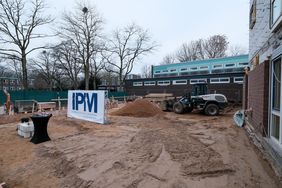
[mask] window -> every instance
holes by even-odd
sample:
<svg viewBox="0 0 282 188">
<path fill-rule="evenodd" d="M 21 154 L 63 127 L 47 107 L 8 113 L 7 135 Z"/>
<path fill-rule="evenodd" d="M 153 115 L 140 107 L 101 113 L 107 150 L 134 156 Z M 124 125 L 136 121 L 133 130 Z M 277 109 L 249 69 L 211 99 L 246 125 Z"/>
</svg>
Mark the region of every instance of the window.
<svg viewBox="0 0 282 188">
<path fill-rule="evenodd" d="M 168 80 L 164 81 L 159 81 L 158 80 L 157 85 L 164 86 L 170 85 L 170 81 Z"/>
<path fill-rule="evenodd" d="M 249 28 L 252 29 L 253 29 L 254 26 L 256 22 L 256 0 L 254 0 L 253 4 L 250 11 L 249 20 L 250 18 L 249 23 Z"/>
<path fill-rule="evenodd" d="M 199 68 L 195 67 L 190 67 L 190 70 L 193 71 L 197 70 Z"/>
<path fill-rule="evenodd" d="M 282 5 L 282 0 L 272 0 L 271 3 L 271 25 L 274 25 L 278 19 L 280 17 L 282 8 L 281 3 Z"/>
<path fill-rule="evenodd" d="M 235 67 L 235 64 L 233 63 L 231 64 L 226 64 L 225 66 L 226 68 L 230 68 Z"/>
<path fill-rule="evenodd" d="M 143 82 L 133 82 L 133 86 L 143 86 Z"/>
<path fill-rule="evenodd" d="M 198 69 L 203 70 L 208 70 L 210 68 L 207 66 L 202 66 Z"/>
<path fill-rule="evenodd" d="M 281 76 L 282 78 L 281 69 L 281 57 L 272 62 L 271 72 L 271 76 L 272 82 L 270 82 L 271 84 L 271 105 L 270 114 L 271 112 L 270 119 L 270 126 L 269 124 L 270 136 L 271 140 L 272 140 L 277 143 L 282 147 L 282 141 L 281 118 L 282 114 L 281 107 Z"/>
<path fill-rule="evenodd" d="M 207 83 L 207 79 L 191 79 L 190 82 L 190 84 L 205 83 Z"/>
<path fill-rule="evenodd" d="M 221 64 L 217 64 L 219 65 L 213 65 L 214 70 L 215 69 L 218 69 L 223 68 L 223 65 Z"/>
<path fill-rule="evenodd" d="M 168 72 L 168 70 L 164 70 L 161 72 L 166 73 Z"/>
<path fill-rule="evenodd" d="M 249 63 L 247 62 L 242 62 L 237 64 L 239 65 L 237 66 L 241 67 L 245 67 L 249 65 Z"/>
<path fill-rule="evenodd" d="M 187 80 L 174 80 L 172 84 L 175 85 L 186 85 L 187 84 Z"/>
<path fill-rule="evenodd" d="M 234 77 L 233 80 L 234 83 L 243 83 L 244 79 L 244 77 Z"/>
<path fill-rule="evenodd" d="M 230 83 L 230 78 L 226 77 L 224 78 L 211 78 L 210 81 L 211 84 L 228 83 Z"/>
<path fill-rule="evenodd" d="M 155 81 L 145 81 L 144 84 L 144 86 L 154 86 L 156 84 Z"/>
<path fill-rule="evenodd" d="M 155 71 L 155 74 L 159 74 L 161 72 L 159 71 Z"/>
<path fill-rule="evenodd" d="M 181 68 L 180 71 L 181 72 L 187 71 L 189 69 L 185 68 Z"/>
<path fill-rule="evenodd" d="M 171 69 L 170 72 L 176 72 L 176 69 Z"/>
<path fill-rule="evenodd" d="M 9 82 L 9 80 L 5 79 L 4 82 L 6 84 L 10 83 Z"/>
</svg>

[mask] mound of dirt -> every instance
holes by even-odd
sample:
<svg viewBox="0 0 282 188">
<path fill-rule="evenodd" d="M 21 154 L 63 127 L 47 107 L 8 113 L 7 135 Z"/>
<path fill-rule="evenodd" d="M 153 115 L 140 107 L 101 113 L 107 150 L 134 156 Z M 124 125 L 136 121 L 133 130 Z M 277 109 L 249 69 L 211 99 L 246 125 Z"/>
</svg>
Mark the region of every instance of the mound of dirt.
<svg viewBox="0 0 282 188">
<path fill-rule="evenodd" d="M 161 109 L 154 104 L 147 100 L 143 99 L 139 99 L 131 103 L 126 104 L 125 106 L 111 113 L 109 114 L 111 115 L 118 116 L 122 116 L 139 117 L 152 117 L 163 113 Z"/>
</svg>

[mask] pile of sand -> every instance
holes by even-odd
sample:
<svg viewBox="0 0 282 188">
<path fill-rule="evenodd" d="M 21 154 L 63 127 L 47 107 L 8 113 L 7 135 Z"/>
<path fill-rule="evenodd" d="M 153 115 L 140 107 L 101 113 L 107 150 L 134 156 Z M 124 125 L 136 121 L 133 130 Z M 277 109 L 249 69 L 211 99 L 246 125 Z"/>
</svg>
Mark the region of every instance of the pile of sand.
<svg viewBox="0 0 282 188">
<path fill-rule="evenodd" d="M 141 117 L 152 117 L 163 113 L 161 109 L 157 106 L 149 101 L 144 99 L 138 99 L 131 103 L 126 104 L 125 106 L 111 113 L 110 114 L 110 115 L 121 116 Z"/>
</svg>

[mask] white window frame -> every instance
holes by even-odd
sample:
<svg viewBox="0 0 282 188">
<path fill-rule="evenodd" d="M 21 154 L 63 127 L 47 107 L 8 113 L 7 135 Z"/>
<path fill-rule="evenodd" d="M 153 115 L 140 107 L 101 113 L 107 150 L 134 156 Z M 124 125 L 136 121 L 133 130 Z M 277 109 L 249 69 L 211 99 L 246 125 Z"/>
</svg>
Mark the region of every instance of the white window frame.
<svg viewBox="0 0 282 188">
<path fill-rule="evenodd" d="M 170 80 L 160 80 L 162 81 L 158 81 L 157 84 L 157 85 L 162 86 L 166 86 L 170 85 Z"/>
<path fill-rule="evenodd" d="M 242 84 L 244 81 L 244 77 L 234 77 L 233 80 L 234 83 L 238 83 Z M 239 81 L 235 79 L 242 79 L 242 81 Z"/>
<path fill-rule="evenodd" d="M 282 148 L 282 99 L 282 84 L 281 82 L 280 89 L 280 111 L 273 109 L 273 78 L 273 68 L 274 62 L 280 58 L 281 64 L 282 62 L 282 56 L 281 56 L 271 61 L 271 82 L 270 98 L 271 96 L 270 102 L 270 106 L 269 123 L 269 128 L 268 126 L 269 132 L 269 136 L 272 141 L 278 145 L 279 145 L 280 148 Z M 272 136 L 272 126 L 271 128 L 272 122 L 273 120 L 272 115 L 278 116 L 280 118 L 279 127 L 279 132 L 280 130 L 279 136 L 279 140 Z M 281 73 L 280 82 L 282 78 L 282 66 L 281 68 Z"/>
<path fill-rule="evenodd" d="M 223 68 L 223 64 L 215 64 L 217 65 L 213 65 L 213 69 L 222 69 Z M 215 66 L 219 66 L 220 67 L 215 67 Z"/>
<path fill-rule="evenodd" d="M 232 68 L 236 67 L 236 64 L 234 63 L 227 63 L 229 64 L 225 64 L 224 67 L 227 68 Z M 226 66 L 228 65 L 233 65 L 231 66 Z"/>
<path fill-rule="evenodd" d="M 213 84 L 219 84 L 226 83 L 230 83 L 230 77 L 221 77 L 217 78 L 210 78 L 210 83 Z M 228 79 L 228 81 L 221 81 L 224 79 Z M 213 81 L 217 79 L 219 81 Z"/>
<path fill-rule="evenodd" d="M 143 82 L 133 82 L 133 86 L 136 87 L 143 86 Z"/>
<path fill-rule="evenodd" d="M 209 66 L 201 66 L 200 65 L 199 70 L 208 70 L 209 68 Z"/>
<path fill-rule="evenodd" d="M 180 72 L 187 72 L 188 70 L 188 68 L 180 68 Z M 186 70 L 181 70 L 184 69 Z"/>
<path fill-rule="evenodd" d="M 198 71 L 198 67 L 192 66 L 194 67 L 189 67 L 190 72 L 191 71 Z M 196 68 L 193 70 L 192 69 L 192 68 Z"/>
<path fill-rule="evenodd" d="M 187 83 L 187 80 L 173 80 L 172 85 L 187 85 L 188 81 Z M 182 83 L 176 83 L 178 82 L 184 82 Z"/>
<path fill-rule="evenodd" d="M 239 62 L 238 65 L 238 67 L 245 67 L 249 65 L 249 63 L 247 62 Z M 242 64 L 243 64 L 243 65 L 242 66 Z"/>
<path fill-rule="evenodd" d="M 282 0 L 271 0 L 270 5 L 271 10 L 270 13 L 270 23 L 271 27 L 273 27 L 277 25 L 281 21 L 282 9 Z M 279 14 L 275 20 L 273 18 L 273 11 L 274 13 L 273 9 L 273 5 L 274 1 L 280 1 L 280 13 L 277 14 Z"/>
<path fill-rule="evenodd" d="M 154 81 L 145 81 L 144 84 L 144 86 L 155 86 L 156 84 L 156 82 Z"/>
<path fill-rule="evenodd" d="M 199 78 L 201 79 L 190 79 L 190 84 L 194 84 L 203 83 L 207 83 L 207 79 L 203 79 Z M 195 81 L 195 82 L 194 83 L 194 81 Z"/>
</svg>

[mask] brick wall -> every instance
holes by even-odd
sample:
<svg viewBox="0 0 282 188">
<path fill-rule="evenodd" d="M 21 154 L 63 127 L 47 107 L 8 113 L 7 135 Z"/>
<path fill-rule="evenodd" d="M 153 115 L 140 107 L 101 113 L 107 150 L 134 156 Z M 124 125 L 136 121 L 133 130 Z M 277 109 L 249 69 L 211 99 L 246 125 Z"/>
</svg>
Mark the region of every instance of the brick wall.
<svg viewBox="0 0 282 188">
<path fill-rule="evenodd" d="M 265 62 L 260 64 L 253 70 L 249 73 L 248 78 L 248 108 L 252 108 L 252 113 L 248 116 L 248 120 L 251 125 L 264 136 L 267 132 L 268 128 L 268 103 L 269 97 L 268 99 L 269 85 L 269 61 L 265 61 Z"/>
<path fill-rule="evenodd" d="M 244 78 L 243 91 L 241 92 L 243 92 L 242 107 L 242 108 L 246 110 L 248 107 L 248 75 L 245 75 Z"/>
</svg>

